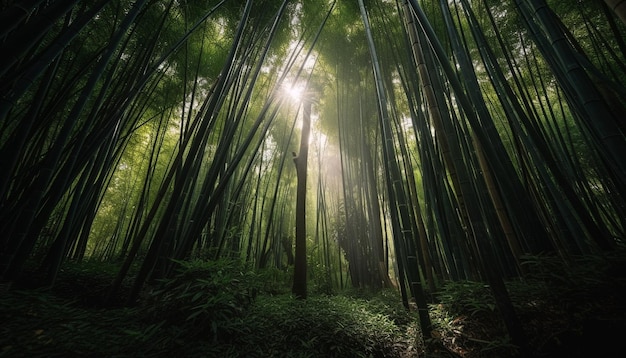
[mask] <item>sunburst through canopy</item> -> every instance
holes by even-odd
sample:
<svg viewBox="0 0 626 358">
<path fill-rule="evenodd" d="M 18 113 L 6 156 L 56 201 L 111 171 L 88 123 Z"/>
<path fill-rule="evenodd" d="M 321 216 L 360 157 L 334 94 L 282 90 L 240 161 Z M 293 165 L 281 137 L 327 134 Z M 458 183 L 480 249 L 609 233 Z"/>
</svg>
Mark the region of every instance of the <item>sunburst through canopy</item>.
<svg viewBox="0 0 626 358">
<path fill-rule="evenodd" d="M 286 95 L 290 97 L 292 100 L 296 101 L 300 101 L 302 98 L 304 91 L 304 86 L 300 84 L 292 84 L 294 85 L 286 86 L 284 90 Z"/>
</svg>

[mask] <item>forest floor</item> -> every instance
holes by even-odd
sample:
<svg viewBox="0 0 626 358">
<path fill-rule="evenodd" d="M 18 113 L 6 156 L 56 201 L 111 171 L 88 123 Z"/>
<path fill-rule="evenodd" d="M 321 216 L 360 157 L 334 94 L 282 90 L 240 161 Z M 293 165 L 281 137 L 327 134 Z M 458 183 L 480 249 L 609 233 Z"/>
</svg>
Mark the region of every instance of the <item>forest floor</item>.
<svg viewBox="0 0 626 358">
<path fill-rule="evenodd" d="M 54 289 L 41 290 L 0 287 L 0 357 L 164 357 L 174 355 L 181 357 L 460 357 L 513 357 L 518 351 L 510 342 L 488 287 L 481 283 L 466 281 L 445 284 L 433 298 L 429 310 L 434 329 L 431 337 L 420 337 L 416 312 L 404 310 L 397 292 L 388 289 L 377 293 L 352 290 L 331 295 L 314 292 L 306 301 L 294 299 L 275 282 L 277 273 L 253 277 L 254 282 L 267 282 L 250 293 L 250 282 L 230 266 L 193 267 L 171 280 L 148 288 L 138 304 L 132 307 L 104 306 L 101 301 L 112 274 L 103 264 L 68 265 L 62 272 Z M 626 256 L 622 253 L 575 258 L 568 266 L 550 256 L 526 258 L 524 267 L 527 271 L 524 279 L 507 282 L 507 288 L 527 335 L 531 353 L 538 357 L 624 357 L 626 348 L 623 344 L 626 331 Z"/>
</svg>

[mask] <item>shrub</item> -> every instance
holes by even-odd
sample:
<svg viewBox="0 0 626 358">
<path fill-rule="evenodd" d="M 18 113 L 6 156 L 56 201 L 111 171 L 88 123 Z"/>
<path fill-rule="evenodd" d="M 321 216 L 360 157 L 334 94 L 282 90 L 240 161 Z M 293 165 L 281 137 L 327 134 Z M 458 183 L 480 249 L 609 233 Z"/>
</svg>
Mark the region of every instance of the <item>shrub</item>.
<svg viewBox="0 0 626 358">
<path fill-rule="evenodd" d="M 383 303 L 341 296 L 314 295 L 305 300 L 299 300 L 287 295 L 280 296 L 261 296 L 250 308 L 244 319 L 246 330 L 240 341 L 235 342 L 239 348 L 238 356 L 324 357 L 382 357 L 397 356 L 395 350 L 407 350 L 413 343 L 404 334 L 406 327 L 397 325 L 392 318 L 377 310 L 382 307 Z"/>
<path fill-rule="evenodd" d="M 241 315 L 252 302 L 257 289 L 253 274 L 245 271 L 240 263 L 233 260 L 223 259 L 215 261 L 180 261 L 178 270 L 174 276 L 160 281 L 158 285 L 147 293 L 143 304 L 144 310 L 149 319 L 166 321 L 167 323 L 183 327 L 186 335 L 203 335 L 209 331 L 213 338 L 217 340 L 219 334 L 228 334 L 229 328 L 235 318 Z"/>
</svg>

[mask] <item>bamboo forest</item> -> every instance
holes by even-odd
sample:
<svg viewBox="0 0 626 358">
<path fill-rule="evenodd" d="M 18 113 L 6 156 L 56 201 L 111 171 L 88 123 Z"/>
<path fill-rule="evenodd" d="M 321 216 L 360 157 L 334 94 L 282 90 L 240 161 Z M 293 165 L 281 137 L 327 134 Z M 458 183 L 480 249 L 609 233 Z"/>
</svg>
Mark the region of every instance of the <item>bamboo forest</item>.
<svg viewBox="0 0 626 358">
<path fill-rule="evenodd" d="M 0 2 L 0 357 L 402 357 L 623 357 L 626 331 L 626 109 L 626 0 L 10 0 Z"/>
</svg>

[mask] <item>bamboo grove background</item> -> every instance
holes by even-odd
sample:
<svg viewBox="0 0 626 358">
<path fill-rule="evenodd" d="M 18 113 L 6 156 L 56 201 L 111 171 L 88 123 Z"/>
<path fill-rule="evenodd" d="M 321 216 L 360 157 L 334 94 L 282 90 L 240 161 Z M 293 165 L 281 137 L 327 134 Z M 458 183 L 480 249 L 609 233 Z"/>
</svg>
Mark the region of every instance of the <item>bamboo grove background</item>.
<svg viewBox="0 0 626 358">
<path fill-rule="evenodd" d="M 425 308 L 426 295 L 444 281 L 469 279 L 489 282 L 503 315 L 513 314 L 502 281 L 522 274 L 524 256 L 556 252 L 567 266 L 570 256 L 612 249 L 624 244 L 626 156 L 626 79 L 625 6 L 618 1 L 473 0 L 201 1 L 148 0 L 36 1 L 3 1 L 0 16 L 0 275 L 3 281 L 18 281 L 24 272 L 36 272 L 42 285 L 53 285 L 64 260 L 95 260 L 115 262 L 120 269 L 108 295 L 113 300 L 124 280 L 134 281 L 129 303 L 136 299 L 145 282 L 170 275 L 179 260 L 237 258 L 253 268 L 287 269 L 293 265 L 296 172 L 291 160 L 298 148 L 302 102 L 312 100 L 313 126 L 310 143 L 307 210 L 309 277 L 319 291 L 342 287 L 399 287 L 406 303 L 412 297 Z M 295 101 L 284 93 L 289 86 L 303 87 L 305 100 Z M 424 308 L 420 313 L 423 328 L 430 325 Z M 513 317 L 507 323 L 510 332 L 518 328 Z"/>
</svg>

